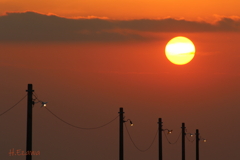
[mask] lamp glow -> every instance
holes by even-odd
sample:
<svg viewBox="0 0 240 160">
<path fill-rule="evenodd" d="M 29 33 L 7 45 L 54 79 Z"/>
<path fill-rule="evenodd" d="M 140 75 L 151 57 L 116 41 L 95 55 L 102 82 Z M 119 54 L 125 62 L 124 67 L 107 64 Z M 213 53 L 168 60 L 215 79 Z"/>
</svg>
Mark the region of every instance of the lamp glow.
<svg viewBox="0 0 240 160">
<path fill-rule="evenodd" d="M 46 107 L 48 105 L 45 105 L 49 102 L 42 102 L 42 106 L 40 107 Z"/>
<path fill-rule="evenodd" d="M 130 126 L 133 126 L 133 124 L 131 120 L 130 121 Z"/>
</svg>

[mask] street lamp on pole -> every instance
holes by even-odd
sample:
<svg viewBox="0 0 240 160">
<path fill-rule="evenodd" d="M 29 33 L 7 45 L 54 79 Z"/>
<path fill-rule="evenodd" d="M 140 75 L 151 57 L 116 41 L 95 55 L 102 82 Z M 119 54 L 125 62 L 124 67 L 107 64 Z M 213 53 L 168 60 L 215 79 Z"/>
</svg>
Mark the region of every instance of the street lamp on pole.
<svg viewBox="0 0 240 160">
<path fill-rule="evenodd" d="M 162 123 L 163 123 L 161 118 L 158 119 L 159 129 L 159 138 L 158 136 L 159 140 L 159 160 L 162 160 L 163 159 L 162 148 L 162 132 L 164 131 L 168 131 L 168 134 L 171 134 L 172 132 L 172 130 L 167 129 L 163 129 L 163 127 Z"/>
<path fill-rule="evenodd" d="M 129 121 L 131 126 L 133 126 L 133 124 L 131 120 L 129 119 L 128 119 L 125 121 L 124 119 L 124 113 L 123 108 L 120 108 L 119 113 L 118 111 L 119 115 L 119 160 L 124 160 L 124 140 L 123 133 L 124 129 L 123 131 L 123 126 L 124 122 L 128 122 L 126 121 Z"/>
<path fill-rule="evenodd" d="M 199 131 L 200 130 L 196 129 L 196 160 L 199 160 L 199 144 L 200 140 L 204 140 L 202 141 L 204 142 L 208 141 L 205 139 L 201 139 L 200 136 Z"/>
</svg>

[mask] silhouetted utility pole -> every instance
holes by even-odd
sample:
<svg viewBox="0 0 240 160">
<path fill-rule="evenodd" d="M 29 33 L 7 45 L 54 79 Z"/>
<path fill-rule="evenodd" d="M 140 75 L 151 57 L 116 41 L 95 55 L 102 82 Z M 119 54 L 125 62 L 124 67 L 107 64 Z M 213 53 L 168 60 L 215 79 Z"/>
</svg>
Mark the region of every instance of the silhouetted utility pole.
<svg viewBox="0 0 240 160">
<path fill-rule="evenodd" d="M 199 131 L 200 130 L 196 129 L 196 160 L 199 160 L 199 139 L 200 141 L 199 136 Z"/>
<path fill-rule="evenodd" d="M 182 130 L 182 160 L 185 160 L 185 123 L 182 123 L 182 128 L 181 126 Z"/>
<path fill-rule="evenodd" d="M 119 122 L 119 160 L 123 160 L 124 158 L 124 151 L 123 146 L 124 148 L 123 143 L 123 130 L 124 116 L 123 108 L 120 108 L 119 115 L 119 119 L 120 117 Z"/>
<path fill-rule="evenodd" d="M 159 160 L 162 160 L 162 156 L 163 158 L 162 153 L 162 120 L 160 117 L 158 122 L 159 126 L 159 132 L 158 130 L 159 134 Z"/>
<path fill-rule="evenodd" d="M 26 151 L 27 155 L 26 156 L 26 160 L 31 160 L 32 158 L 31 154 L 32 148 L 32 108 L 33 104 L 32 95 L 34 91 L 33 89 L 32 91 L 32 84 L 28 84 L 28 90 L 25 91 L 28 92 L 27 107 L 27 136 L 26 147 Z"/>
</svg>

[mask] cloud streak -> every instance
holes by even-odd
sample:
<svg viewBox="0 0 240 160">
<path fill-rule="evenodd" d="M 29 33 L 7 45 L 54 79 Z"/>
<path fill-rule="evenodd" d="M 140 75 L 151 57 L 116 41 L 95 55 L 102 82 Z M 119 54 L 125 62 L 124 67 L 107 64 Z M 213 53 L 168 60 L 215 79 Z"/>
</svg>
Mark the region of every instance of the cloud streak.
<svg viewBox="0 0 240 160">
<path fill-rule="evenodd" d="M 235 17 L 235 18 L 222 17 L 213 24 L 205 22 L 178 20 L 170 18 L 155 20 L 150 19 L 128 20 L 121 20 L 99 19 L 95 18 L 91 19 L 71 19 L 55 16 L 57 15 L 46 15 L 33 12 L 16 12 L 12 13 L 6 13 L 6 15 L 0 16 L 0 41 L 117 41 L 140 40 L 147 40 L 152 39 L 144 33 L 151 32 L 155 33 L 168 32 L 240 32 L 240 19 Z"/>
</svg>

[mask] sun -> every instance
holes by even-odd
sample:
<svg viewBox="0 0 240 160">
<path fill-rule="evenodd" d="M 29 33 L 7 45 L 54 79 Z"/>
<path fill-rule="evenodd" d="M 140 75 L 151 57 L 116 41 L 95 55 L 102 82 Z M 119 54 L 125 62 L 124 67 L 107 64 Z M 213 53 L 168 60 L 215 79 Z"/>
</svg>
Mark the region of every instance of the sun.
<svg viewBox="0 0 240 160">
<path fill-rule="evenodd" d="M 190 39 L 186 38 L 187 37 L 177 36 L 179 37 L 175 37 L 168 42 L 165 49 L 165 53 L 168 60 L 174 64 L 179 65 L 183 65 L 188 63 L 194 58 L 195 54 L 195 47 L 193 43 Z"/>
</svg>

